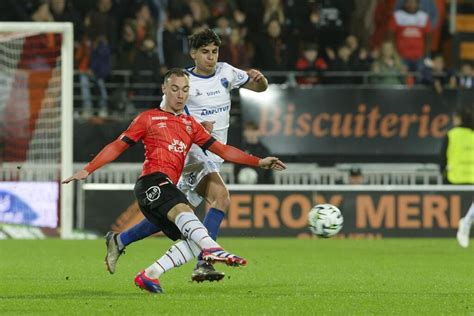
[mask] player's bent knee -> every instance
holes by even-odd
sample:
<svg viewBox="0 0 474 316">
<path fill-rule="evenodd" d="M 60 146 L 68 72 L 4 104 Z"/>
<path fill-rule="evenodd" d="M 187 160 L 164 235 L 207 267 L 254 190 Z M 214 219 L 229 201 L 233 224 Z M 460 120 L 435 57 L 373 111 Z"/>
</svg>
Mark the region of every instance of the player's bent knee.
<svg viewBox="0 0 474 316">
<path fill-rule="evenodd" d="M 227 210 L 230 206 L 230 196 L 228 195 L 224 196 L 222 196 L 215 198 L 213 202 L 210 204 L 214 207 L 224 212 L 227 212 Z"/>
</svg>

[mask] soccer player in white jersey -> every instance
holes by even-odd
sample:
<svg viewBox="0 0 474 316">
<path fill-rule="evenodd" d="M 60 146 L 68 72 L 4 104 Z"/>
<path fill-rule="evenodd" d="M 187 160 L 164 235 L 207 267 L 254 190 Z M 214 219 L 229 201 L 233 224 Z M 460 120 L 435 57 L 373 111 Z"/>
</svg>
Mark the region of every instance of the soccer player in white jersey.
<svg viewBox="0 0 474 316">
<path fill-rule="evenodd" d="M 219 48 L 221 40 L 212 30 L 207 29 L 194 34 L 189 38 L 190 54 L 196 65 L 186 69 L 190 76 L 190 87 L 189 98 L 186 104 L 186 111 L 193 116 L 218 140 L 225 144 L 227 140 L 227 135 L 229 126 L 231 103 L 231 89 L 244 88 L 261 93 L 268 88 L 268 82 L 262 73 L 254 69 L 244 71 L 236 68 L 224 62 L 218 62 Z M 196 207 L 205 199 L 210 206 L 203 222 L 211 237 L 216 240 L 220 225 L 230 204 L 230 195 L 219 173 L 223 160 L 215 154 L 203 150 L 197 146 L 193 146 L 188 154 L 185 168 L 178 184 L 179 189 L 185 194 L 190 202 Z M 128 230 L 119 234 L 110 231 L 106 236 L 107 252 L 105 262 L 110 273 L 114 273 L 117 260 L 127 245 L 151 235 L 161 230 L 145 218 L 144 220 Z M 224 273 L 215 270 L 212 265 L 198 257 L 198 262 L 191 279 L 198 282 L 220 280 L 224 277 Z M 172 250 L 181 248 L 179 244 L 170 248 L 166 255 L 156 261 L 163 273 L 176 266 L 176 262 L 182 260 L 179 251 Z"/>
</svg>

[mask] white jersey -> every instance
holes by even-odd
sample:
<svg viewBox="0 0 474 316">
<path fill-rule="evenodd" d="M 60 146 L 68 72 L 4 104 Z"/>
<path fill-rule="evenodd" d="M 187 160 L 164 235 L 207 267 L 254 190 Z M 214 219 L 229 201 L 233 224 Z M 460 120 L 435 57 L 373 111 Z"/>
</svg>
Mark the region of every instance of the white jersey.
<svg viewBox="0 0 474 316">
<path fill-rule="evenodd" d="M 227 138 L 230 118 L 231 100 L 231 90 L 240 87 L 249 81 L 249 77 L 245 71 L 236 68 L 224 62 L 218 62 L 216 66 L 216 70 L 213 75 L 205 76 L 196 74 L 193 67 L 186 68 L 190 78 L 190 82 L 189 97 L 185 109 L 186 112 L 196 118 L 198 122 L 209 121 L 215 121 L 211 135 L 221 142 L 227 144 Z M 224 161 L 220 157 L 209 152 L 205 152 L 209 159 L 219 162 Z M 193 145 L 190 151 L 191 157 L 194 150 L 202 153 L 202 149 Z"/>
</svg>

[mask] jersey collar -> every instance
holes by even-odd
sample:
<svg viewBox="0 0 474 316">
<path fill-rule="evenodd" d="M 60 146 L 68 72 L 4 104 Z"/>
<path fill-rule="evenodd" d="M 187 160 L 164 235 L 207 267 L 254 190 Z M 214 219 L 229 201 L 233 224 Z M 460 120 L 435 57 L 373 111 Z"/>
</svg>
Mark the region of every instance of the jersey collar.
<svg viewBox="0 0 474 316">
<path fill-rule="evenodd" d="M 205 79 L 210 78 L 214 76 L 215 76 L 216 72 L 210 75 L 201 75 L 194 72 L 195 66 L 191 66 L 193 67 L 189 67 L 185 68 L 188 73 L 199 78 Z"/>
</svg>

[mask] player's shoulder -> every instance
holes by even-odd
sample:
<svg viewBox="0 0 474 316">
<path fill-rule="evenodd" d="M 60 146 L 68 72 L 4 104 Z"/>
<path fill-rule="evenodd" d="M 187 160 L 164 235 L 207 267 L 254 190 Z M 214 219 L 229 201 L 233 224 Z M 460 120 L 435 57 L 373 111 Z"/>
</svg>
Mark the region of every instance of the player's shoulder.
<svg viewBox="0 0 474 316">
<path fill-rule="evenodd" d="M 164 115 L 167 113 L 158 108 L 154 108 L 152 109 L 146 110 L 138 114 L 135 118 L 135 120 L 146 120 L 157 116 L 161 114 Z"/>
</svg>

